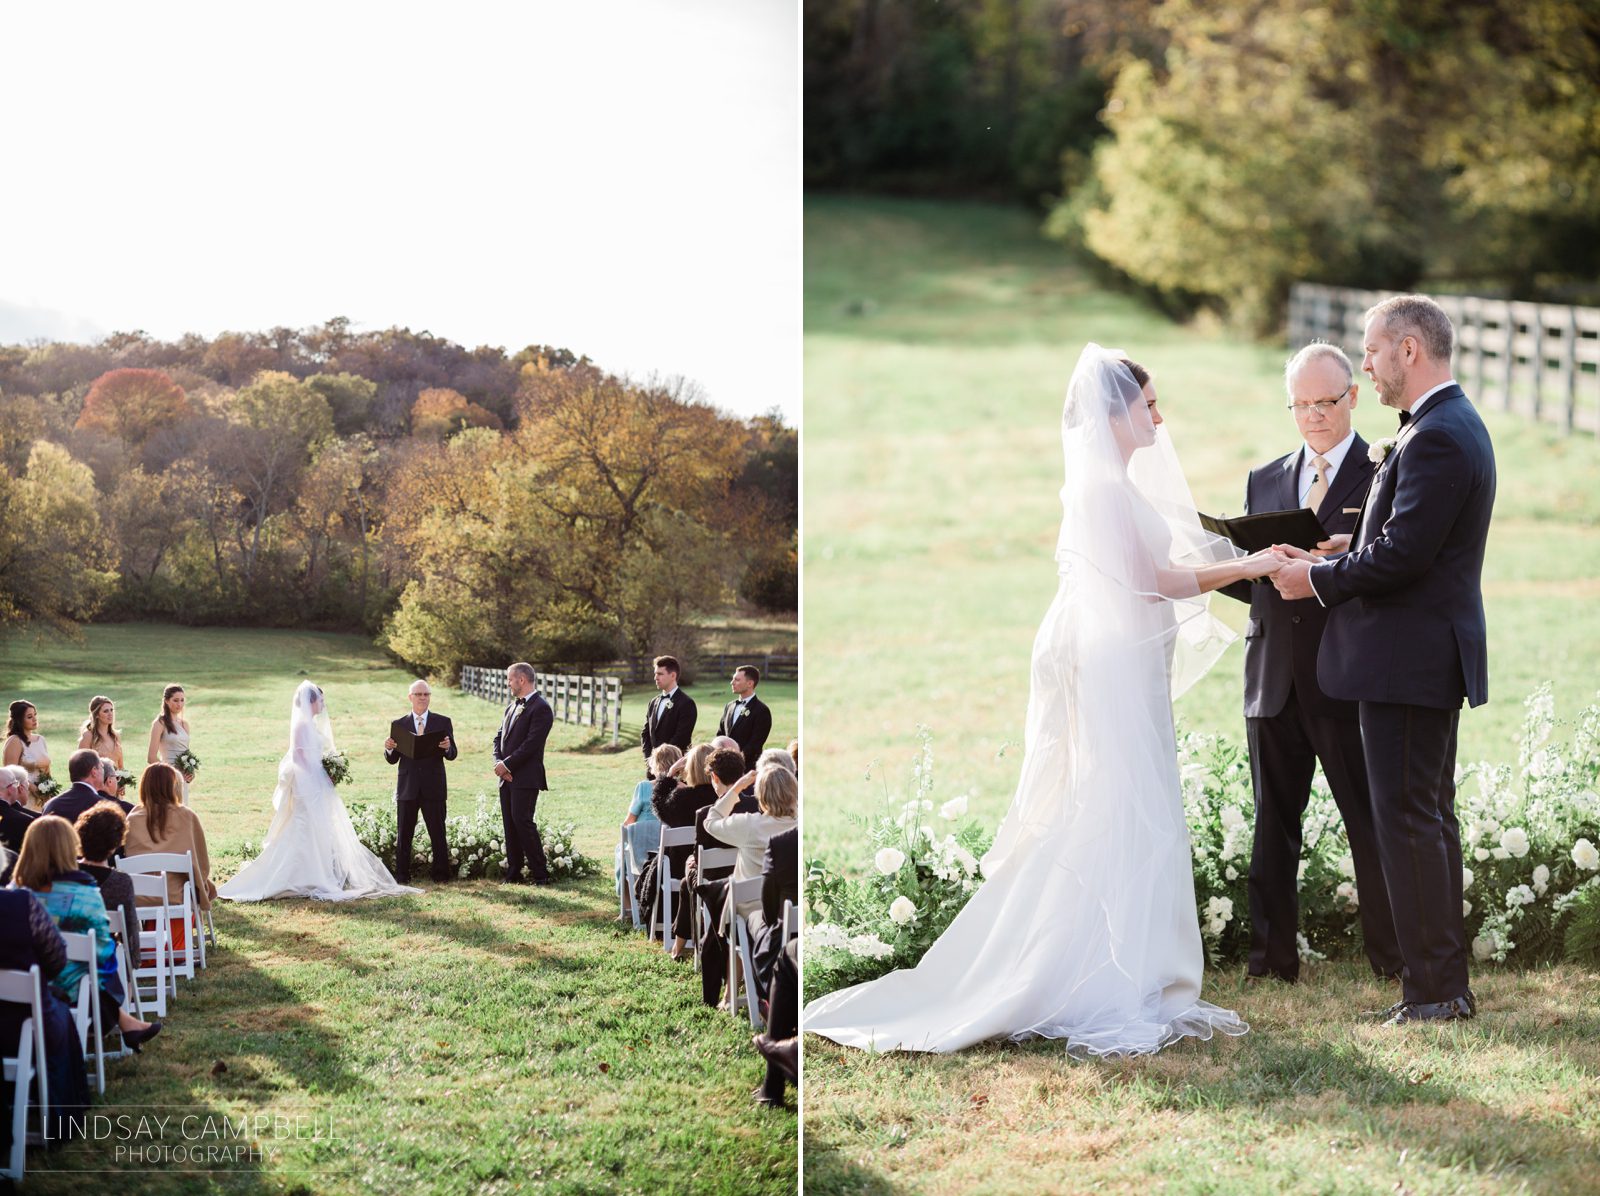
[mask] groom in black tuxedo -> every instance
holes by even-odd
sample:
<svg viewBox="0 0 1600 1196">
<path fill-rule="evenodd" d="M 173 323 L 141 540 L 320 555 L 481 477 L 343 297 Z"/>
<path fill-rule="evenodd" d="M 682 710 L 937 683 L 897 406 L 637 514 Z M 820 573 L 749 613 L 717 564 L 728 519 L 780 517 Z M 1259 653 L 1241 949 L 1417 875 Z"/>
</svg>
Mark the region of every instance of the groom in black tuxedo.
<svg viewBox="0 0 1600 1196">
<path fill-rule="evenodd" d="M 1293 559 L 1273 576 L 1286 599 L 1316 598 L 1331 612 L 1318 659 L 1318 677 L 1327 694 L 1357 702 L 1381 852 L 1403 961 L 1403 1000 L 1389 1011 L 1389 1025 L 1473 1017 L 1477 1006 L 1469 985 L 1460 838 L 1454 806 L 1457 727 L 1463 697 L 1475 708 L 1487 700 L 1486 629 L 1480 581 L 1496 485 L 1495 460 L 1486 427 L 1449 371 L 1455 331 L 1442 307 L 1422 295 L 1388 298 L 1367 312 L 1364 370 L 1373 380 L 1383 404 L 1400 409 L 1400 429 L 1379 466 L 1348 551 L 1323 562 Z"/>
<path fill-rule="evenodd" d="M 1254 835 L 1248 885 L 1251 932 L 1249 975 L 1298 979 L 1298 870 L 1302 846 L 1302 822 L 1318 760 L 1347 829 L 1364 943 L 1373 970 L 1380 976 L 1398 976 L 1402 963 L 1379 854 L 1356 702 L 1329 698 L 1317 681 L 1317 657 L 1329 613 L 1314 600 L 1286 601 L 1271 584 L 1244 581 L 1222 591 L 1250 605 L 1245 654 L 1245 710 L 1255 804 Z M 1310 507 L 1329 534 L 1350 534 L 1375 469 L 1365 441 L 1350 425 L 1358 394 L 1350 361 L 1339 348 L 1318 341 L 1300 350 L 1285 367 L 1289 406 L 1303 441 L 1299 449 L 1251 471 L 1244 504 L 1247 514 Z"/>
<path fill-rule="evenodd" d="M 654 681 L 660 693 L 649 703 L 641 738 L 643 752 L 647 765 L 655 747 L 671 742 L 686 754 L 691 745 L 697 714 L 696 703 L 677 686 L 681 667 L 675 657 L 663 655 L 654 659 Z"/>
<path fill-rule="evenodd" d="M 736 669 L 730 681 L 730 688 L 735 696 L 723 710 L 716 733 L 734 740 L 743 756 L 747 770 L 753 770 L 771 732 L 772 720 L 770 709 L 755 695 L 760 679 L 759 669 L 752 665 L 743 665 Z"/>
<path fill-rule="evenodd" d="M 396 791 L 398 830 L 395 879 L 402 884 L 409 884 L 415 831 L 419 812 L 426 827 L 430 843 L 431 877 L 438 884 L 450 879 L 450 862 L 445 827 L 447 792 L 445 761 L 457 759 L 458 752 L 453 736 L 453 725 L 448 717 L 430 712 L 431 690 L 425 680 L 414 681 L 408 695 L 413 712 L 394 721 L 384 748 L 387 763 L 398 766 Z M 407 733 L 418 735 L 443 733 L 444 755 L 417 760 L 398 751 L 397 736 Z"/>
<path fill-rule="evenodd" d="M 544 763 L 544 749 L 553 724 L 553 710 L 535 689 L 535 671 L 530 664 L 519 662 L 506 669 L 507 684 L 513 699 L 508 706 L 493 745 L 494 771 L 500 781 L 500 801 L 505 839 L 507 883 L 521 883 L 525 860 L 534 884 L 549 884 L 547 863 L 535 817 L 538 794 L 548 788 Z"/>
</svg>

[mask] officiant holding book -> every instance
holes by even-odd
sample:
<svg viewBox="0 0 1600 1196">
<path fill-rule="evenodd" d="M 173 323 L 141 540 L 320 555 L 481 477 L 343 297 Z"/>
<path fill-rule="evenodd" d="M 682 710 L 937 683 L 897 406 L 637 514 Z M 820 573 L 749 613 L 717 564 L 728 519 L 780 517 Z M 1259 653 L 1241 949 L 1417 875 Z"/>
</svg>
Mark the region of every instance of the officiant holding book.
<svg viewBox="0 0 1600 1196">
<path fill-rule="evenodd" d="M 411 713 L 393 721 L 384 749 L 387 762 L 398 767 L 396 791 L 398 826 L 395 878 L 401 884 L 409 883 L 415 831 L 419 812 L 426 827 L 431 845 L 431 879 L 441 883 L 450 878 L 450 861 L 445 830 L 447 783 L 444 762 L 458 757 L 450 718 L 430 711 L 431 689 L 426 681 L 418 680 L 409 689 Z"/>
<path fill-rule="evenodd" d="M 1248 975 L 1296 981 L 1299 969 L 1297 876 L 1302 847 L 1301 828 L 1316 765 L 1320 762 L 1346 829 L 1365 950 L 1375 974 L 1397 975 L 1402 964 L 1377 844 L 1372 803 L 1356 703 L 1329 698 L 1318 682 L 1317 661 L 1328 613 L 1316 600 L 1285 601 L 1273 585 L 1239 582 L 1221 591 L 1250 605 L 1246 635 L 1244 705 L 1255 801 L 1254 839 L 1248 882 L 1251 940 Z M 1268 512 L 1312 514 L 1331 539 L 1320 543 L 1325 550 L 1353 531 L 1375 469 L 1367 444 L 1351 425 L 1358 392 L 1349 358 L 1335 346 L 1316 341 L 1297 352 L 1286 365 L 1287 404 L 1301 441 L 1295 450 L 1252 471 L 1247 484 L 1246 512 L 1265 521 Z"/>
</svg>

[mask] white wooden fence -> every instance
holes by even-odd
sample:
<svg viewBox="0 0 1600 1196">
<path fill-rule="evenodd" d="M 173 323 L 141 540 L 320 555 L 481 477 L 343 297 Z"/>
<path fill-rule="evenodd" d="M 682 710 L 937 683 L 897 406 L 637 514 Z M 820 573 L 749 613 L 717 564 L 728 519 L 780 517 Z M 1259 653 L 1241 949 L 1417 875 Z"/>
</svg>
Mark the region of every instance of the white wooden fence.
<svg viewBox="0 0 1600 1196">
<path fill-rule="evenodd" d="M 1456 326 L 1457 341 L 1454 375 L 1476 402 L 1571 430 L 1600 433 L 1600 309 L 1463 296 L 1434 295 Z M 1317 337 L 1344 348 L 1360 368 L 1365 310 L 1393 293 L 1297 283 L 1291 289 L 1288 317 L 1288 340 L 1294 350 Z"/>
<path fill-rule="evenodd" d="M 614 677 L 588 676 L 536 672 L 536 684 L 539 691 L 552 708 L 555 718 L 566 723 L 610 730 L 613 745 L 619 742 L 621 718 L 621 679 Z M 503 668 L 463 666 L 460 685 L 463 692 L 505 706 L 511 699 Z"/>
</svg>

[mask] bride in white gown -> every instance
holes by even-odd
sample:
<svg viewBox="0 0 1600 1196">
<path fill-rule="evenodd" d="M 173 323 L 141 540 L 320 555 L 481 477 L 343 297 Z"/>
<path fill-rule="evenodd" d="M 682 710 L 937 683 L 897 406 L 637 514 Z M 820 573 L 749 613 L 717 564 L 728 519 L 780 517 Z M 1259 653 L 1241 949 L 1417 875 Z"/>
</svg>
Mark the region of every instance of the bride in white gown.
<svg viewBox="0 0 1600 1196">
<path fill-rule="evenodd" d="M 1177 765 L 1171 702 L 1209 668 L 1235 636 L 1208 613 L 1209 590 L 1274 571 L 1280 560 L 1269 552 L 1247 557 L 1200 527 L 1186 481 L 1163 428 L 1149 377 L 1120 353 L 1090 344 L 1073 372 L 1063 415 L 1063 523 L 1057 547 L 1059 589 L 1034 642 L 1024 761 L 1014 799 L 982 864 L 984 883 L 916 967 L 827 995 L 804 1008 L 802 1028 L 854 1048 L 948 1052 L 993 1039 L 1062 1038 L 1074 1057 L 1145 1055 L 1187 1036 L 1238 1035 L 1249 1029 L 1235 1013 L 1200 1000 L 1203 955 Z"/>
<path fill-rule="evenodd" d="M 281 897 L 308 897 L 331 901 L 422 892 L 397 883 L 381 861 L 359 841 L 349 816 L 323 766 L 323 756 L 335 750 L 330 722 L 321 689 L 307 681 L 300 684 L 293 697 L 288 750 L 279 765 L 277 786 L 273 798 L 275 813 L 261 852 L 218 890 L 220 897 L 241 902 Z"/>
</svg>

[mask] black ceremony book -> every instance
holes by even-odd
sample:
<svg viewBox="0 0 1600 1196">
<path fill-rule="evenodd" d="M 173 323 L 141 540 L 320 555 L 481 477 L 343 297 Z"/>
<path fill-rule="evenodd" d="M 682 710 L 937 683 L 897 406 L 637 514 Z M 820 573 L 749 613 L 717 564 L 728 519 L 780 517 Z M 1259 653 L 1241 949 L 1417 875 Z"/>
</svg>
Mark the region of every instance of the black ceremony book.
<svg viewBox="0 0 1600 1196">
<path fill-rule="evenodd" d="M 1308 551 L 1314 550 L 1319 542 L 1327 540 L 1328 534 L 1310 508 L 1297 508 L 1291 510 L 1254 514 L 1230 518 L 1219 518 L 1200 513 L 1199 521 L 1207 530 L 1222 536 L 1247 553 L 1254 553 L 1278 544 L 1289 544 Z"/>
<path fill-rule="evenodd" d="M 443 757 L 445 753 L 441 745 L 442 740 L 446 737 L 444 732 L 430 732 L 418 735 L 407 729 L 398 729 L 394 736 L 398 751 L 403 755 L 415 759 L 430 759 Z"/>
</svg>

